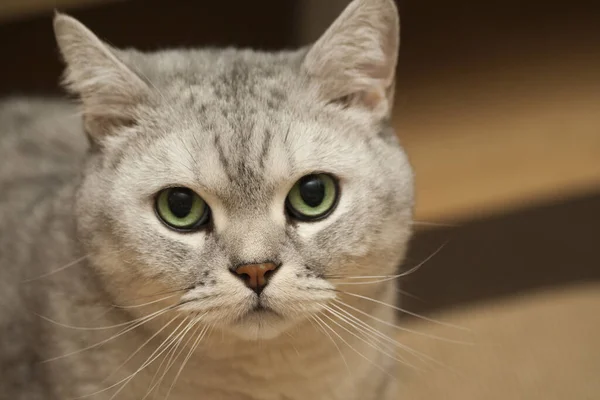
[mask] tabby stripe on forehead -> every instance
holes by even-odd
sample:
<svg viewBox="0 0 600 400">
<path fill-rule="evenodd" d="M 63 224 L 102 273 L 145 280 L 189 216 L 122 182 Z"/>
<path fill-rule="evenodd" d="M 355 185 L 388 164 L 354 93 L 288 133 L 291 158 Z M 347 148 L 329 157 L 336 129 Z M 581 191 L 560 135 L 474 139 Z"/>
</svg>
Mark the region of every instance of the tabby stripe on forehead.
<svg viewBox="0 0 600 400">
<path fill-rule="evenodd" d="M 269 152 L 273 136 L 271 131 L 269 129 L 265 129 L 265 134 L 263 139 L 263 143 L 261 153 L 259 158 L 259 162 L 261 170 L 265 170 L 264 169 L 265 160 Z"/>
<path fill-rule="evenodd" d="M 217 151 L 219 160 L 221 163 L 229 181 L 234 181 L 235 177 L 231 170 L 231 166 L 225 154 L 224 149 L 220 141 L 218 134 L 215 134 L 214 139 L 214 144 Z"/>
</svg>

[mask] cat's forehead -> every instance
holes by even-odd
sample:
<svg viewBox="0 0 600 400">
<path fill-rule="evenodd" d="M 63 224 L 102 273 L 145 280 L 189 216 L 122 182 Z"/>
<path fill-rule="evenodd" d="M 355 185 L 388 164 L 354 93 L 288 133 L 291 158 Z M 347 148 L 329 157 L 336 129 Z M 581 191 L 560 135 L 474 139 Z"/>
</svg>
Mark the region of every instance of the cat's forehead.
<svg viewBox="0 0 600 400">
<path fill-rule="evenodd" d="M 181 125 L 198 124 L 203 131 L 218 131 L 224 139 L 230 134 L 237 136 L 245 134 L 254 134 L 257 125 L 271 126 L 275 136 L 288 125 L 286 115 L 291 113 L 302 119 L 309 116 L 313 103 L 307 96 L 306 85 L 302 85 L 303 78 L 299 71 L 302 52 L 294 52 L 273 54 L 250 51 L 235 51 L 187 50 L 152 53 L 127 52 L 122 55 L 149 84 L 156 98 L 147 113 L 153 125 L 166 125 L 166 129 Z"/>
<path fill-rule="evenodd" d="M 150 177 L 161 185 L 179 185 L 197 187 L 214 195 L 229 208 L 264 207 L 268 198 L 272 197 L 276 190 L 299 166 L 294 156 L 293 142 L 288 135 L 286 142 L 286 129 L 291 129 L 292 120 L 283 115 L 278 118 L 266 118 L 264 112 L 246 113 L 208 104 L 200 107 L 191 107 L 177 117 L 167 118 L 140 127 L 142 131 L 138 137 L 141 144 L 129 158 L 132 169 L 141 168 L 144 176 Z M 146 127 L 151 130 L 158 127 L 158 134 L 145 131 Z"/>
<path fill-rule="evenodd" d="M 122 57 L 165 98 L 177 104 L 187 100 L 190 106 L 201 104 L 203 107 L 217 103 L 220 109 L 228 108 L 240 112 L 246 110 L 271 108 L 276 109 L 286 103 L 297 87 L 300 75 L 299 68 L 304 53 L 300 51 L 275 53 L 265 53 L 248 50 L 242 51 L 232 49 L 223 51 L 205 50 L 175 50 L 152 53 L 142 53 L 133 51 L 123 52 Z"/>
</svg>

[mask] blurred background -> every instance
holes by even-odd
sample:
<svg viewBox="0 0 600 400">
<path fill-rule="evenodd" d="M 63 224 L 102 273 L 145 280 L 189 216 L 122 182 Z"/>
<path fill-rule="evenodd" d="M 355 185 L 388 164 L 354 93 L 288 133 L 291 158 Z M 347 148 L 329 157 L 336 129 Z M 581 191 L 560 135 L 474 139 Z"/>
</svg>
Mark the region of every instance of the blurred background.
<svg viewBox="0 0 600 400">
<path fill-rule="evenodd" d="M 418 264 L 446 243 L 445 247 L 419 270 L 404 280 L 402 289 L 411 294 L 405 301 L 406 307 L 419 312 L 430 312 L 522 293 L 581 282 L 600 281 L 600 2 L 531 0 L 399 0 L 402 21 L 402 42 L 394 123 L 417 173 L 417 231 L 405 268 Z M 283 49 L 313 42 L 349 1 L 345 0 L 257 0 L 251 1 L 113 0 L 0 0 L 0 95 L 57 95 L 61 66 L 52 33 L 51 20 L 53 7 L 73 14 L 105 40 L 117 46 L 132 46 L 147 50 L 176 46 L 249 46 L 261 49 Z"/>
</svg>

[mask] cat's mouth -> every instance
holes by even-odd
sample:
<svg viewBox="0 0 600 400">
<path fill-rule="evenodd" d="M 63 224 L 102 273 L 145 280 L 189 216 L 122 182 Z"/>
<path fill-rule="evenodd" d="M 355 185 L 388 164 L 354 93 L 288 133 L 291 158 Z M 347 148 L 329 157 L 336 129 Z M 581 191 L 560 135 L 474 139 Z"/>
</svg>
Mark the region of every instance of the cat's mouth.
<svg viewBox="0 0 600 400">
<path fill-rule="evenodd" d="M 235 319 L 229 327 L 236 335 L 245 340 L 265 340 L 272 339 L 279 336 L 282 332 L 289 328 L 291 320 L 273 309 L 265 305 L 257 304 Z"/>
</svg>

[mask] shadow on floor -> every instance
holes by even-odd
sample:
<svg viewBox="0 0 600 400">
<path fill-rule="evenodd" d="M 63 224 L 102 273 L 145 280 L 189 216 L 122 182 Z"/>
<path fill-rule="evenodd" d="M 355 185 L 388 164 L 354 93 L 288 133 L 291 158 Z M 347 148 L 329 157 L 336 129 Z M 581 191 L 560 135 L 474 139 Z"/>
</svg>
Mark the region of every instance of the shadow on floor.
<svg viewBox="0 0 600 400">
<path fill-rule="evenodd" d="M 403 296 L 402 306 L 414 312 L 429 312 L 539 289 L 553 287 L 582 282 L 600 281 L 600 194 L 556 204 L 542 206 L 484 220 L 466 223 L 462 227 L 416 232 L 407 261 L 403 269 L 407 270 L 425 259 L 445 242 L 448 242 L 441 251 L 416 272 L 402 279 L 401 288 L 420 299 Z"/>
</svg>

